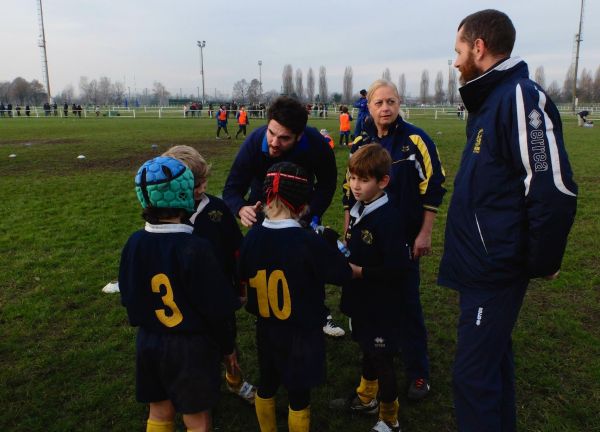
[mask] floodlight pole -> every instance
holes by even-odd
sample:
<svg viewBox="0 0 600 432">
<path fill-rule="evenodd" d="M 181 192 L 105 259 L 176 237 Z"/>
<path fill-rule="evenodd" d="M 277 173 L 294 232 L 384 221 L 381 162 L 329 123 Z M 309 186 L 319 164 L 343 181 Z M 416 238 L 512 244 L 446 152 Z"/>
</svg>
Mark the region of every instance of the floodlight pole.
<svg viewBox="0 0 600 432">
<path fill-rule="evenodd" d="M 581 0 L 580 16 L 579 27 L 578 32 L 576 36 L 576 53 L 574 69 L 573 88 L 573 93 L 572 108 L 574 112 L 576 111 L 577 99 L 576 93 L 577 89 L 577 80 L 578 70 L 579 54 L 580 44 L 582 40 L 582 26 L 583 20 L 584 0 Z"/>
<path fill-rule="evenodd" d="M 452 65 L 452 61 L 450 58 L 448 61 L 448 104 L 450 105 L 452 98 L 450 94 L 451 91 L 453 86 L 451 85 Z"/>
<path fill-rule="evenodd" d="M 39 21 L 40 25 L 40 39 L 38 45 L 42 50 L 43 71 L 45 75 L 45 78 L 47 90 L 47 102 L 51 104 L 51 95 L 49 77 L 47 57 L 46 44 L 43 17 L 42 0 L 39 0 L 38 3 Z"/>
<path fill-rule="evenodd" d="M 258 61 L 259 71 L 259 101 L 263 100 L 262 99 L 262 60 L 260 60 Z"/>
<path fill-rule="evenodd" d="M 202 86 L 202 102 L 204 105 L 205 101 L 205 82 L 204 78 L 203 57 L 203 49 L 206 45 L 206 41 L 197 41 L 197 45 L 200 49 L 200 60 L 201 66 Z"/>
</svg>

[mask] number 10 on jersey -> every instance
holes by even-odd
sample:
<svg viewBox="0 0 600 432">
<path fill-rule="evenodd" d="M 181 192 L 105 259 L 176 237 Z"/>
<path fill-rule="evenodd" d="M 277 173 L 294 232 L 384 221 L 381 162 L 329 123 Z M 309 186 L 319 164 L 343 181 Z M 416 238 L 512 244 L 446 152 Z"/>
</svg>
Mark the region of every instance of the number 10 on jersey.
<svg viewBox="0 0 600 432">
<path fill-rule="evenodd" d="M 279 270 L 272 271 L 267 278 L 267 274 L 266 270 L 259 270 L 254 277 L 249 279 L 249 286 L 256 289 L 257 293 L 257 298 L 258 310 L 261 317 L 268 318 L 273 314 L 277 319 L 282 320 L 288 319 L 291 313 L 291 299 L 288 284 L 283 271 Z M 280 300 L 280 293 L 283 298 Z"/>
</svg>

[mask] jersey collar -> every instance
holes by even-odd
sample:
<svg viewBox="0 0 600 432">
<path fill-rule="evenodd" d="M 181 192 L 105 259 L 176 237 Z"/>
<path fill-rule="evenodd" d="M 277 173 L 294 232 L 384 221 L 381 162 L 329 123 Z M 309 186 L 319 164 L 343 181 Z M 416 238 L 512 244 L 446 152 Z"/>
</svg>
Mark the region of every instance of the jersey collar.
<svg viewBox="0 0 600 432">
<path fill-rule="evenodd" d="M 274 220 L 264 219 L 262 226 L 266 228 L 274 229 L 295 228 L 300 228 L 302 227 L 298 221 L 294 219 L 290 219 Z"/>
<path fill-rule="evenodd" d="M 191 224 L 195 224 L 195 220 L 208 204 L 210 201 L 209 197 L 204 193 L 193 215 L 189 219 Z"/>
<path fill-rule="evenodd" d="M 144 229 L 148 232 L 161 234 L 166 233 L 187 233 L 192 234 L 193 230 L 192 226 L 185 224 L 151 224 L 147 222 L 145 225 Z"/>
<path fill-rule="evenodd" d="M 361 220 L 369 214 L 373 212 L 384 205 L 389 201 L 387 194 L 385 193 L 380 197 L 374 201 L 366 205 L 365 206 L 363 212 L 359 215 L 358 210 L 362 202 L 356 202 L 350 211 L 350 215 L 354 220 L 354 226 Z"/>
</svg>

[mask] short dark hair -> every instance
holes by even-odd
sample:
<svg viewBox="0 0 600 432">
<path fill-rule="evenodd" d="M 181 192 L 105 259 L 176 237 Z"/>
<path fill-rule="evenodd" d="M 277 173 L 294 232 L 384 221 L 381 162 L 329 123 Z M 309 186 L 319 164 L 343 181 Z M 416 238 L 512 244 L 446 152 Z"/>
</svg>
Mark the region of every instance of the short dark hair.
<svg viewBox="0 0 600 432">
<path fill-rule="evenodd" d="M 463 28 L 462 40 L 473 45 L 476 39 L 482 39 L 490 53 L 494 55 L 504 55 L 509 56 L 513 49 L 516 36 L 516 31 L 512 22 L 506 14 L 497 10 L 491 9 L 487 9 L 469 15 L 462 20 L 458 27 L 458 31 Z"/>
<path fill-rule="evenodd" d="M 390 174 L 392 160 L 388 151 L 383 148 L 379 143 L 371 143 L 361 147 L 350 157 L 348 164 L 348 170 L 350 174 L 353 174 L 364 178 L 373 177 L 378 181 L 382 180 L 384 176 Z"/>
<path fill-rule="evenodd" d="M 305 129 L 308 119 L 308 114 L 306 108 L 301 103 L 294 99 L 286 96 L 280 96 L 270 106 L 267 112 L 268 121 L 274 120 L 295 134 L 301 134 Z"/>
</svg>

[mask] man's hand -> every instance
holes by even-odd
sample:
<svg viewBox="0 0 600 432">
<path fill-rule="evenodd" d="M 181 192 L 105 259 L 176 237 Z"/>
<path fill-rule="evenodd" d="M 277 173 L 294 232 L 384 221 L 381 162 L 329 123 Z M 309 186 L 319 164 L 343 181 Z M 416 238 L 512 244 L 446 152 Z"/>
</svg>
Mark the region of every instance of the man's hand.
<svg viewBox="0 0 600 432">
<path fill-rule="evenodd" d="M 413 258 L 416 259 L 422 256 L 430 255 L 432 253 L 431 242 L 431 232 L 428 233 L 421 231 L 416 238 L 413 247 Z"/>
<path fill-rule="evenodd" d="M 258 200 L 255 205 L 251 206 L 245 206 L 241 207 L 238 213 L 242 224 L 246 227 L 250 227 L 257 222 L 257 213 L 262 209 L 262 203 Z"/>
</svg>

